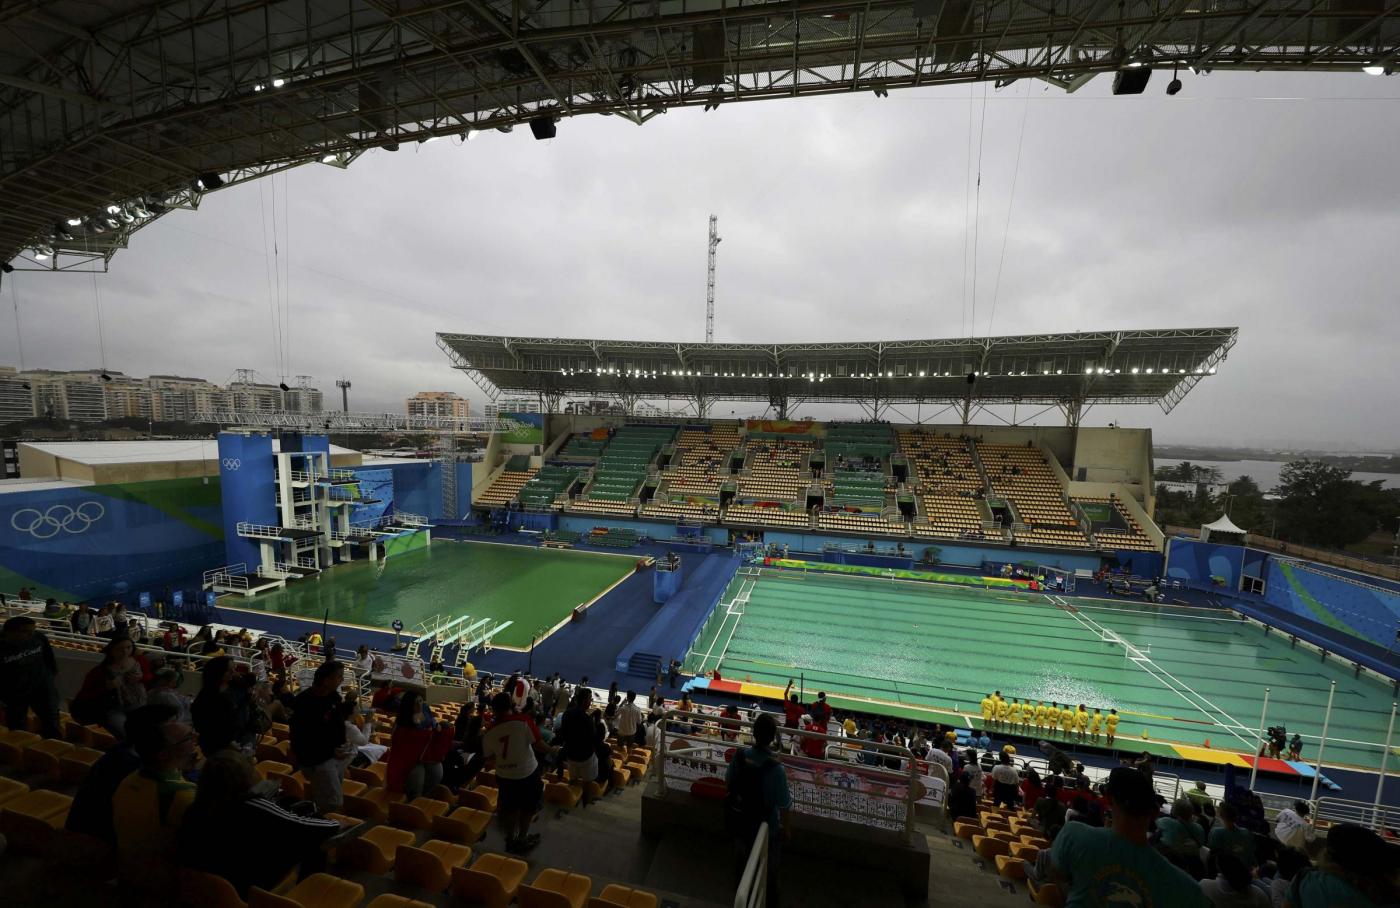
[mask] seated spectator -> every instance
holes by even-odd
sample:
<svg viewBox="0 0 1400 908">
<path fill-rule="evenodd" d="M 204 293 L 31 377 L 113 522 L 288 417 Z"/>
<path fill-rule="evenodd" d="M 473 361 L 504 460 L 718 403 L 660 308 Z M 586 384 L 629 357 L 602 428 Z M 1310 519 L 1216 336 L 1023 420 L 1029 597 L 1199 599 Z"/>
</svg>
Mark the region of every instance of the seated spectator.
<svg viewBox="0 0 1400 908">
<path fill-rule="evenodd" d="M 1200 850 L 1205 842 L 1205 836 L 1198 824 L 1194 822 L 1191 801 L 1183 796 L 1173 803 L 1170 815 L 1157 818 L 1156 825 L 1158 846 L 1172 861 L 1198 877 L 1204 875 L 1204 868 L 1200 861 Z"/>
<path fill-rule="evenodd" d="M 190 698 L 178 691 L 183 683 L 183 674 L 179 669 L 172 666 L 164 666 L 155 673 L 152 689 L 147 693 L 147 703 L 165 705 L 177 710 L 177 720 L 186 724 L 192 724 Z"/>
<path fill-rule="evenodd" d="M 1268 897 L 1260 888 L 1253 886 L 1251 870 L 1233 854 L 1226 852 L 1214 857 L 1218 872 L 1214 879 L 1205 879 L 1200 882 L 1201 890 L 1214 908 L 1272 908 Z"/>
<path fill-rule="evenodd" d="M 1020 786 L 1022 798 L 1022 803 L 1028 807 L 1034 808 L 1044 794 L 1045 789 L 1041 779 L 1035 768 L 1027 765 L 1025 772 L 1025 777 Z"/>
<path fill-rule="evenodd" d="M 186 809 L 193 799 L 194 785 L 187 781 L 184 775 L 194 764 L 197 735 L 188 724 L 178 722 L 168 708 L 158 707 L 165 721 L 145 721 L 130 728 L 129 740 L 140 760 L 140 768 L 125 777 L 118 785 L 111 801 L 118 854 L 119 880 L 142 891 L 168 895 L 175 890 L 173 863 L 178 830 Z"/>
<path fill-rule="evenodd" d="M 1069 907 L 1111 904 L 1167 906 L 1174 908 L 1203 908 L 1209 904 L 1197 883 L 1153 848 L 1148 841 L 1148 832 L 1158 811 L 1158 799 L 1150 781 L 1134 768 L 1120 767 L 1112 771 L 1106 788 L 1112 812 L 1112 825 L 1102 830 L 1078 823 L 1066 824 L 1055 838 L 1050 859 L 1054 875 L 1064 882 Z"/>
<path fill-rule="evenodd" d="M 88 671 L 78 692 L 71 701 L 70 712 L 76 720 L 85 724 L 100 724 L 118 738 L 123 737 L 126 712 L 146 704 L 146 691 L 142 681 L 142 666 L 134 657 L 134 644 L 126 637 L 111 640 L 104 648 L 101 662 Z"/>
<path fill-rule="evenodd" d="M 371 698 L 371 707 L 375 710 L 391 713 L 397 713 L 402 695 L 402 691 L 392 686 L 389 680 L 381 680 L 377 685 L 374 693 Z"/>
<path fill-rule="evenodd" d="M 110 748 L 92 766 L 75 795 L 65 823 L 66 830 L 95 837 L 116 848 L 116 834 L 113 821 L 113 798 L 118 787 L 125 778 L 140 768 L 142 760 L 132 744 L 133 740 L 149 739 L 153 734 L 152 729 L 178 719 L 176 711 L 168 705 L 149 703 L 132 711 L 126 718 L 127 738 Z"/>
<path fill-rule="evenodd" d="M 469 701 L 462 704 L 454 725 L 454 745 L 444 759 L 444 783 L 454 790 L 464 785 L 469 785 L 481 768 L 484 762 L 482 747 L 483 723 L 477 712 L 474 702 Z M 551 717 L 546 719 L 547 723 L 553 721 Z"/>
<path fill-rule="evenodd" d="M 1212 828 L 1208 836 L 1207 841 L 1212 857 L 1217 859 L 1220 854 L 1229 853 L 1235 856 L 1248 868 L 1256 867 L 1254 834 L 1237 826 L 1237 811 L 1233 804 L 1223 803 L 1219 810 L 1219 823 Z"/>
<path fill-rule="evenodd" d="M 945 813 L 950 822 L 962 818 L 976 819 L 979 815 L 977 806 L 978 792 L 971 784 L 967 773 L 963 772 L 954 777 L 946 799 Z"/>
<path fill-rule="evenodd" d="M 1400 903 L 1400 889 L 1397 885 L 1395 850 L 1371 830 L 1352 824 L 1338 824 L 1328 831 L 1325 849 L 1317 867 L 1297 872 L 1287 890 L 1285 900 L 1286 908 L 1331 908 L 1336 905 L 1351 908 L 1382 908 Z"/>
<path fill-rule="evenodd" d="M 449 723 L 436 721 L 428 705 L 417 691 L 409 691 L 402 697 L 394 731 L 389 745 L 386 786 L 391 793 L 402 792 L 410 802 L 441 783 L 443 773 L 442 761 L 453 741 L 455 731 Z"/>
<path fill-rule="evenodd" d="M 338 821 L 299 816 L 254 792 L 260 780 L 247 758 L 232 749 L 215 753 L 202 765 L 196 797 L 185 813 L 180 832 L 179 860 L 182 866 L 219 876 L 229 881 L 244 899 L 253 885 L 272 892 L 291 870 L 300 866 L 302 876 L 325 869 L 323 845 L 345 830 Z"/>
<path fill-rule="evenodd" d="M 994 784 L 993 795 L 995 803 L 999 806 L 1013 807 L 1017 805 L 1019 797 L 1020 776 L 1012 762 L 1011 753 L 1004 752 L 999 755 L 999 761 L 992 771 L 991 777 Z"/>
<path fill-rule="evenodd" d="M 1274 872 L 1268 883 L 1268 889 L 1271 905 L 1275 908 L 1283 908 L 1286 896 L 1294 878 L 1300 873 L 1311 867 L 1311 861 L 1305 853 L 1299 850 L 1290 848 L 1279 848 L 1274 863 Z"/>
</svg>

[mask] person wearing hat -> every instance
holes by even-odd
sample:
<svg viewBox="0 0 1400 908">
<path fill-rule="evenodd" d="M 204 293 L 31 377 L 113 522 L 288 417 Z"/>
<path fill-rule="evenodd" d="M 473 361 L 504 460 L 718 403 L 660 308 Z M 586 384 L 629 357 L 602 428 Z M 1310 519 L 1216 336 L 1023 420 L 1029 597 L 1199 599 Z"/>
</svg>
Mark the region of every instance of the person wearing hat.
<svg viewBox="0 0 1400 908">
<path fill-rule="evenodd" d="M 1050 857 L 1055 875 L 1060 878 L 1067 892 L 1066 908 L 1082 908 L 1110 904 L 1188 908 L 1205 908 L 1210 904 L 1197 882 L 1170 862 L 1148 842 L 1148 834 L 1159 811 L 1159 799 L 1150 781 L 1137 770 L 1120 766 L 1111 772 L 1105 790 L 1113 816 L 1108 828 L 1095 828 L 1082 823 L 1066 823 L 1055 838 Z"/>
</svg>

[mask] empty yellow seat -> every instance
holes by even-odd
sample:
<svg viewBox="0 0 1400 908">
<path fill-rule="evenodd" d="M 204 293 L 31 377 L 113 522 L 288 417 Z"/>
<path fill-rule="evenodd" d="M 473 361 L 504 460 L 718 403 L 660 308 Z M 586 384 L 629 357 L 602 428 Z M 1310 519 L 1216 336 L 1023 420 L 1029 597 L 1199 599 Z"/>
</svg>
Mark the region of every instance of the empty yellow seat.
<svg viewBox="0 0 1400 908">
<path fill-rule="evenodd" d="M 32 732 L 19 730 L 0 730 L 0 762 L 15 766 L 20 765 L 25 748 L 42 740 L 40 735 Z"/>
<path fill-rule="evenodd" d="M 564 808 L 572 808 L 578 804 L 582 793 L 581 787 L 576 787 L 560 782 L 550 782 L 545 784 L 544 800 L 548 803 Z"/>
<path fill-rule="evenodd" d="M 99 750 L 106 751 L 117 743 L 116 737 L 103 727 L 90 724 L 85 727 L 88 733 L 89 741 L 89 746 Z"/>
<path fill-rule="evenodd" d="M 460 806 L 481 810 L 491 813 L 495 812 L 498 801 L 497 789 L 484 787 L 460 791 L 458 795 L 458 802 Z"/>
<path fill-rule="evenodd" d="M 288 760 L 289 750 L 289 742 L 276 740 L 265 736 L 258 744 L 256 748 L 256 760 L 261 761 L 272 761 L 279 762 Z"/>
<path fill-rule="evenodd" d="M 518 901 L 522 908 L 584 908 L 592 885 L 591 879 L 586 875 L 575 874 L 552 868 L 545 868 L 531 885 L 521 885 L 518 894 Z"/>
<path fill-rule="evenodd" d="M 404 896 L 388 893 L 384 893 L 369 902 L 366 908 L 434 908 L 428 903 L 410 899 Z"/>
<path fill-rule="evenodd" d="M 201 908 L 246 908 L 246 904 L 239 896 L 235 888 L 225 879 L 216 875 L 181 867 L 178 878 L 180 902 L 187 905 L 197 905 Z"/>
<path fill-rule="evenodd" d="M 957 837 L 970 840 L 976 835 L 981 835 L 985 834 L 985 830 L 980 824 L 966 820 L 959 820 L 954 822 L 954 833 Z"/>
<path fill-rule="evenodd" d="M 1037 859 L 1041 848 L 1037 846 L 1011 842 L 1011 854 L 1023 860 L 1033 861 Z"/>
<path fill-rule="evenodd" d="M 985 860 L 991 862 L 999 855 L 1009 854 L 1009 843 L 1003 840 L 989 836 L 974 836 L 972 841 L 974 849 L 979 856 Z"/>
<path fill-rule="evenodd" d="M 377 762 L 365 767 L 351 767 L 346 774 L 351 778 L 364 783 L 370 787 L 383 787 L 387 776 L 387 763 Z"/>
<path fill-rule="evenodd" d="M 421 888 L 431 892 L 443 892 L 449 887 L 453 870 L 466 867 L 471 857 L 471 847 L 434 839 L 424 842 L 420 848 L 404 845 L 397 849 L 394 871 L 395 879 Z"/>
<path fill-rule="evenodd" d="M 486 905 L 490 908 L 505 908 L 515 897 L 528 871 L 528 866 L 524 861 L 494 853 L 487 853 L 480 856 L 470 868 L 459 867 L 452 870 L 451 893 L 455 898 Z"/>
<path fill-rule="evenodd" d="M 618 765 L 618 763 L 614 762 L 611 779 L 614 786 L 618 788 L 626 787 L 631 777 L 631 772 L 626 768 Z"/>
<path fill-rule="evenodd" d="M 387 805 L 388 823 L 400 828 L 426 830 L 433 828 L 434 819 L 446 813 L 449 807 L 446 802 L 424 797 L 419 797 L 408 803 L 400 802 L 396 803 L 392 802 Z"/>
<path fill-rule="evenodd" d="M 361 795 L 343 794 L 343 807 L 345 812 L 360 819 L 380 823 L 387 822 L 389 804 L 402 802 L 404 796 L 400 794 L 392 794 L 383 788 L 368 787 Z"/>
<path fill-rule="evenodd" d="M 1005 854 L 995 856 L 995 863 L 998 874 L 1004 878 L 1016 880 L 1025 879 L 1024 859 L 1014 854 Z"/>
<path fill-rule="evenodd" d="M 364 898 L 363 886 L 323 873 L 315 873 L 303 880 L 284 896 L 270 893 L 256 887 L 251 888 L 248 902 L 249 908 L 329 908 L 353 908 Z"/>
<path fill-rule="evenodd" d="M 93 766 L 102 756 L 102 752 L 92 748 L 80 746 L 74 746 L 59 757 L 59 777 L 62 781 L 72 784 L 81 783 Z"/>
<path fill-rule="evenodd" d="M 450 841 L 466 844 L 474 844 L 483 837 L 490 823 L 492 816 L 490 812 L 460 806 L 449 814 L 433 816 L 431 823 L 431 829 L 434 834 Z"/>
<path fill-rule="evenodd" d="M 0 806 L 29 792 L 29 786 L 4 776 L 0 776 Z"/>
<path fill-rule="evenodd" d="M 610 884 L 604 888 L 600 895 L 589 899 L 587 908 L 656 908 L 658 901 L 654 894 L 635 889 L 617 884 Z"/>
<path fill-rule="evenodd" d="M 81 746 L 90 746 L 92 741 L 91 733 L 87 727 L 71 720 L 64 726 L 63 737 L 70 743 Z"/>
<path fill-rule="evenodd" d="M 0 832 L 8 838 L 10 846 L 18 852 L 42 854 L 56 831 L 64 826 L 72 801 L 71 797 L 48 790 L 35 790 L 11 799 L 0 805 Z"/>
<path fill-rule="evenodd" d="M 1051 908 L 1061 908 L 1065 903 L 1065 895 L 1062 889 L 1055 883 L 1043 883 L 1036 885 L 1034 881 L 1028 880 L 1029 895 L 1033 903 Z"/>
<path fill-rule="evenodd" d="M 73 749 L 74 745 L 64 740 L 52 739 L 42 739 L 23 747 L 21 766 L 27 772 L 43 774 L 55 780 L 60 779 L 59 760 L 63 754 Z"/>
<path fill-rule="evenodd" d="M 256 765 L 256 770 L 260 778 L 268 779 L 270 773 L 278 773 L 284 775 L 292 775 L 294 771 L 293 767 L 288 763 L 277 760 L 261 760 Z"/>
<path fill-rule="evenodd" d="M 289 726 L 285 724 L 273 722 L 270 727 L 268 734 L 276 741 L 282 741 L 289 740 L 290 736 Z"/>
<path fill-rule="evenodd" d="M 375 874 L 385 873 L 393 868 L 397 849 L 401 846 L 413 844 L 416 836 L 411 832 L 386 826 L 377 826 L 368 830 L 360 837 L 352 839 L 338 848 L 339 860 L 344 864 Z"/>
</svg>

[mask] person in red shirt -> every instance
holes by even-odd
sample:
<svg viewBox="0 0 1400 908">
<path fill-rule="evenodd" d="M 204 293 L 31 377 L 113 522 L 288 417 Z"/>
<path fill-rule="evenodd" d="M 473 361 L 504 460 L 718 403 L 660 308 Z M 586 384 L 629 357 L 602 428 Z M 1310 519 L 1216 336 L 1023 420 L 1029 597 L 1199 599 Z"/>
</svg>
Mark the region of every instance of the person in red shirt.
<svg viewBox="0 0 1400 908">
<path fill-rule="evenodd" d="M 411 801 L 440 783 L 442 778 L 442 761 L 454 740 L 454 729 L 448 722 L 436 722 L 432 713 L 417 691 L 408 691 L 400 702 L 396 726 L 392 736 L 387 760 L 386 787 L 392 793 L 403 793 L 407 801 Z"/>
<path fill-rule="evenodd" d="M 483 738 L 483 752 L 488 766 L 493 766 L 497 775 L 499 791 L 498 813 L 506 832 L 506 851 L 515 854 L 523 854 L 539 842 L 539 835 L 527 832 L 540 803 L 543 789 L 540 757 L 548 756 L 556 750 L 544 744 L 532 716 L 513 712 L 509 694 L 502 692 L 494 696 L 491 706 L 495 720 Z"/>
<path fill-rule="evenodd" d="M 826 692 L 818 692 L 817 698 L 812 705 L 809 711 L 813 718 L 814 722 L 824 728 L 830 720 L 832 713 L 832 709 L 828 704 L 826 698 Z"/>
<path fill-rule="evenodd" d="M 816 759 L 823 759 L 825 752 L 825 743 L 822 739 L 803 736 L 800 740 L 800 748 L 804 755 Z M 804 731 L 810 731 L 815 732 L 819 731 L 811 716 L 803 715 L 800 721 L 799 728 Z"/>
</svg>

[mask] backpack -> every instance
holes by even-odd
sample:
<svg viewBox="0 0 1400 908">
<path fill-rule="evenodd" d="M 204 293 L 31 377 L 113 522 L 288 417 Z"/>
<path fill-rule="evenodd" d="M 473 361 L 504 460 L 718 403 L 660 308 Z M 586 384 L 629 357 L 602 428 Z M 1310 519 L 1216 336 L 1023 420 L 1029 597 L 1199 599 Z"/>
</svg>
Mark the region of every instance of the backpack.
<svg viewBox="0 0 1400 908">
<path fill-rule="evenodd" d="M 746 843 L 752 842 L 762 824 L 770 819 L 771 811 L 764 796 L 764 783 L 766 774 L 777 767 L 777 760 L 770 759 L 756 766 L 746 758 L 746 752 L 741 749 L 733 756 L 737 767 L 733 782 L 729 785 L 725 805 L 726 829 L 730 836 Z"/>
</svg>

